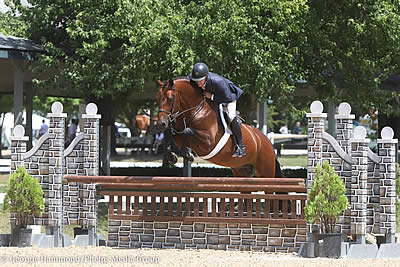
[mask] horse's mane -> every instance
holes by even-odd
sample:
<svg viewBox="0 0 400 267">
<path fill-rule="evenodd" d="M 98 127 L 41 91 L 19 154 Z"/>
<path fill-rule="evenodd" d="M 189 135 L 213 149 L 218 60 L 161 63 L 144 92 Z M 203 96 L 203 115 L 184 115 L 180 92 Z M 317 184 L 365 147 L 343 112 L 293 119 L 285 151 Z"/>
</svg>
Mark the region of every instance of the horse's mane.
<svg viewBox="0 0 400 267">
<path fill-rule="evenodd" d="M 181 77 L 177 77 L 170 79 L 174 81 L 177 80 L 183 80 L 187 82 L 189 82 L 192 87 L 193 90 L 197 91 L 198 90 L 202 90 L 198 87 L 197 87 L 196 83 L 191 80 L 190 79 L 188 76 L 179 76 Z M 208 102 L 213 109 L 218 113 L 218 104 L 212 101 L 208 101 Z"/>
<path fill-rule="evenodd" d="M 188 76 L 178 76 L 180 77 L 175 77 L 168 80 L 163 80 L 163 85 L 166 86 L 171 79 L 173 81 L 178 80 L 184 80 L 190 82 L 190 80 Z"/>
</svg>

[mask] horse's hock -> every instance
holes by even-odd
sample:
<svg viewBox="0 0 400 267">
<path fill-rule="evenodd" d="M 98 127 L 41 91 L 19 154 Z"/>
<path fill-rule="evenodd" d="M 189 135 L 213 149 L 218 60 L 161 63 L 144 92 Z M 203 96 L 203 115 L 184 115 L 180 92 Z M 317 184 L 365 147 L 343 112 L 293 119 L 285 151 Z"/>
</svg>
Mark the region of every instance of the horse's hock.
<svg viewBox="0 0 400 267">
<path fill-rule="evenodd" d="M 58 103 L 53 104 L 52 113 L 47 114 L 50 119 L 49 130 L 30 151 L 26 152 L 27 139 L 22 126 L 16 126 L 12 140 L 11 172 L 23 164 L 31 175 L 39 180 L 45 193 L 45 213 L 34 220 L 33 224 L 44 225 L 54 230 L 54 246 L 61 246 L 62 225 L 80 225 L 88 229 L 92 237 L 91 244 L 96 244 L 97 206 L 97 196 L 104 196 L 109 199 L 108 220 L 108 245 L 117 247 L 202 248 L 295 252 L 306 240 L 311 227 L 305 222 L 303 210 L 306 199 L 305 192 L 311 188 L 317 164 L 328 160 L 345 182 L 350 208 L 340 218 L 340 228 L 343 235 L 352 234 L 361 242 L 365 242 L 365 234 L 370 233 L 384 236 L 387 243 L 394 242 L 396 218 L 395 209 L 395 160 L 397 141 L 393 139 L 393 130 L 385 126 L 378 141 L 378 155 L 370 151 L 364 129 L 357 127 L 353 129 L 351 109 L 347 103 L 340 104 L 336 117 L 337 123 L 337 139 L 324 132 L 325 115 L 321 104 L 318 100 L 311 105 L 311 113 L 306 114 L 309 120 L 308 133 L 308 170 L 306 187 L 299 179 L 259 178 L 154 177 L 98 177 L 99 117 L 95 104 L 89 104 L 84 115 L 85 127 L 68 148 L 64 150 L 64 129 L 66 114 L 62 112 L 62 105 Z M 267 194 L 237 194 L 237 192 L 267 191 Z M 277 192 L 292 192 L 289 194 L 274 194 Z"/>
</svg>

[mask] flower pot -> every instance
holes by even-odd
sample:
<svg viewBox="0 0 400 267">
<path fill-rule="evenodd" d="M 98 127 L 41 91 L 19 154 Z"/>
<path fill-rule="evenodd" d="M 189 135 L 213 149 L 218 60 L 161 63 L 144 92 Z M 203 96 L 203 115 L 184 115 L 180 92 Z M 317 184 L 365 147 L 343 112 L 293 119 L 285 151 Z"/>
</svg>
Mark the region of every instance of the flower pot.
<svg viewBox="0 0 400 267">
<path fill-rule="evenodd" d="M 11 238 L 11 246 L 23 247 L 27 247 L 31 246 L 32 229 L 19 228 L 15 228 L 12 233 Z"/>
<path fill-rule="evenodd" d="M 328 233 L 324 234 L 314 234 L 314 240 L 315 256 L 318 257 L 339 258 L 341 255 L 341 242 L 342 240 L 341 233 Z"/>
<path fill-rule="evenodd" d="M 78 235 L 88 235 L 88 229 L 80 228 L 81 227 L 77 227 L 73 229 L 74 231 L 74 238 Z"/>
</svg>

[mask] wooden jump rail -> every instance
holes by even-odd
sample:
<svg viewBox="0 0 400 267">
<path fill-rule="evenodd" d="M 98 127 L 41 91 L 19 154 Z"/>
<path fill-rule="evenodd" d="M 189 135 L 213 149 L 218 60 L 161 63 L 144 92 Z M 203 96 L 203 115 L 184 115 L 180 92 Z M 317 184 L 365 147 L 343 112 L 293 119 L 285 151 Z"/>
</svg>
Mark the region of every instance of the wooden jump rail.
<svg viewBox="0 0 400 267">
<path fill-rule="evenodd" d="M 263 191 L 267 193 L 282 192 L 292 192 L 305 193 L 306 191 L 303 178 L 244 178 L 196 177 L 161 177 L 139 176 L 70 176 L 63 176 L 70 182 L 95 183 L 104 189 L 139 190 L 155 190 L 192 191 L 219 191 L 242 192 L 246 192 Z"/>
<path fill-rule="evenodd" d="M 63 177 L 70 182 L 96 183 L 98 187 L 97 194 L 109 197 L 109 219 L 126 220 L 166 221 L 203 222 L 247 223 L 268 224 L 274 223 L 279 224 L 306 224 L 303 211 L 307 196 L 303 178 L 248 178 L 190 177 L 159 177 L 125 176 L 73 176 L 69 175 Z M 295 193 L 297 194 L 274 194 L 278 192 Z M 265 191 L 260 194 L 250 194 L 256 191 Z"/>
</svg>

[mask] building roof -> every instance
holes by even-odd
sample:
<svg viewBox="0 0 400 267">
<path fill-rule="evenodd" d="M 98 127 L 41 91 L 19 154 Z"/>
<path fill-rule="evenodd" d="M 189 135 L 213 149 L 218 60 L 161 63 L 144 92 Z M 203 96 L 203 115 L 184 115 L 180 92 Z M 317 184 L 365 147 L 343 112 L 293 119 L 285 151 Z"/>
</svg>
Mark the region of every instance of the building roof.
<svg viewBox="0 0 400 267">
<path fill-rule="evenodd" d="M 43 54 L 44 50 L 41 47 L 30 40 L 13 36 L 8 36 L 1 33 L 0 34 L 0 50 L 14 51 L 25 52 L 42 52 Z"/>
</svg>

